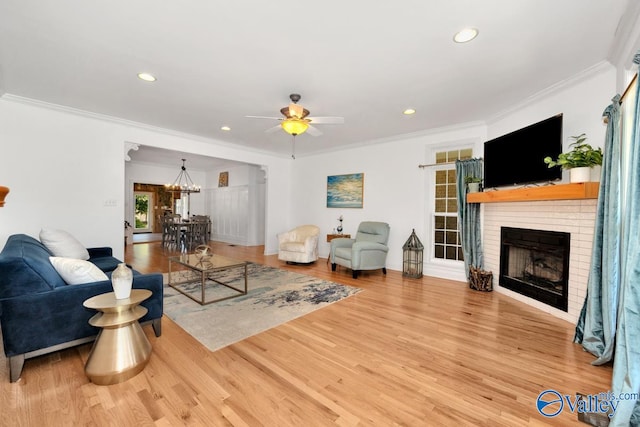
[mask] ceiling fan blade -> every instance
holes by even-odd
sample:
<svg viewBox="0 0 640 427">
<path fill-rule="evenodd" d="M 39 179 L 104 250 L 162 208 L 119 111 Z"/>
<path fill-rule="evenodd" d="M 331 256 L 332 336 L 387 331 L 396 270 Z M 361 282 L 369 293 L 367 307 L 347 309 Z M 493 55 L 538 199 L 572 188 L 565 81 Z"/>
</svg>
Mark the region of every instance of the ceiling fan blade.
<svg viewBox="0 0 640 427">
<path fill-rule="evenodd" d="M 307 133 L 313 136 L 320 136 L 324 134 L 318 129 L 313 126 L 309 125 L 309 126 L 306 132 Z"/>
<path fill-rule="evenodd" d="M 270 128 L 266 130 L 265 129 L 265 133 L 273 133 L 277 131 L 282 129 L 281 125 L 277 125 L 275 126 Z"/>
<path fill-rule="evenodd" d="M 275 117 L 259 116 L 253 116 L 249 115 L 244 117 L 249 118 L 253 118 L 266 119 L 279 120 L 283 120 L 280 118 Z"/>
<path fill-rule="evenodd" d="M 343 117 L 307 117 L 307 119 L 311 121 L 314 124 L 344 124 L 345 121 Z"/>
</svg>

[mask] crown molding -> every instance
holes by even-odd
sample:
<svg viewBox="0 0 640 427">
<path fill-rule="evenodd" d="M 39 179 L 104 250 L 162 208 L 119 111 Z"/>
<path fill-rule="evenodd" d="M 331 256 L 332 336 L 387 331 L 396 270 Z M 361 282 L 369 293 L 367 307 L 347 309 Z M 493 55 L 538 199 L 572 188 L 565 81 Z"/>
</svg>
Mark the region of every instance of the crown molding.
<svg viewBox="0 0 640 427">
<path fill-rule="evenodd" d="M 132 127 L 139 129 L 163 134 L 180 138 L 188 139 L 201 142 L 211 143 L 228 148 L 242 151 L 266 155 L 272 157 L 279 157 L 275 154 L 264 150 L 256 149 L 237 144 L 230 143 L 213 138 L 209 138 L 193 134 L 146 124 L 103 114 L 97 113 L 57 104 L 50 103 L 34 99 L 11 94 L 2 94 L 0 99 L 12 102 L 39 107 L 41 108 L 69 114 L 114 124 Z"/>
<path fill-rule="evenodd" d="M 581 83 L 590 78 L 611 70 L 613 66 L 609 61 L 605 60 L 599 62 L 588 68 L 564 80 L 558 82 L 530 96 L 506 109 L 499 112 L 491 116 L 486 120 L 486 124 L 489 126 L 506 117 L 545 98 L 555 94 L 559 91 L 564 90 Z"/>
<path fill-rule="evenodd" d="M 393 142 L 397 142 L 405 140 L 418 138 L 440 134 L 466 130 L 473 128 L 486 126 L 485 121 L 472 121 L 451 125 L 428 129 L 410 133 L 400 134 L 377 139 L 358 142 L 337 148 L 332 148 L 316 151 L 302 155 L 295 154 L 297 158 L 310 157 L 317 155 L 339 152 L 354 149 Z"/>
</svg>

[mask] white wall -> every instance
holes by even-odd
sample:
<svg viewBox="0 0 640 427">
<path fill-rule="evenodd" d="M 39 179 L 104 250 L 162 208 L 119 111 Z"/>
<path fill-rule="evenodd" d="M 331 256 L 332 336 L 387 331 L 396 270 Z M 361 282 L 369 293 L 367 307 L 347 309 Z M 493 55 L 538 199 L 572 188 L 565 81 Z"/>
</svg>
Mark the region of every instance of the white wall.
<svg viewBox="0 0 640 427">
<path fill-rule="evenodd" d="M 390 224 L 390 249 L 387 260 L 387 268 L 402 271 L 402 247 L 414 229 L 425 246 L 430 237 L 424 234 L 428 218 L 426 212 L 429 194 L 427 190 L 432 183 L 432 173 L 427 169 L 420 169 L 418 165 L 434 161 L 428 157 L 429 147 L 454 141 L 469 140 L 480 141 L 484 134 L 484 125 L 469 126 L 465 125 L 456 128 L 431 132 L 422 135 L 330 153 L 306 157 L 298 157 L 294 162 L 292 179 L 293 185 L 291 219 L 291 225 L 314 224 L 322 228 L 319 248 L 320 256 L 325 257 L 329 254 L 329 246 L 324 236 L 338 226 L 338 216 L 344 216 L 344 232 L 354 235 L 361 221 L 382 221 Z M 327 176 L 364 172 L 364 207 L 360 209 L 339 209 L 326 207 Z M 462 269 L 458 266 L 458 279 Z M 428 276 L 433 272 L 425 271 Z"/>
<path fill-rule="evenodd" d="M 66 229 L 87 246 L 114 246 L 122 253 L 123 241 L 123 211 L 124 167 L 122 143 L 114 143 L 114 127 L 107 123 L 51 111 L 28 105 L 0 101 L 0 145 L 2 149 L 0 160 L 0 181 L 12 189 L 0 213 L 0 246 L 11 234 L 24 233 L 37 238 L 42 227 Z"/>
<path fill-rule="evenodd" d="M 252 185 L 258 182 L 263 183 L 265 178 L 263 177 L 258 178 L 258 174 L 254 171 L 259 168 L 259 166 L 253 165 L 239 165 L 230 167 L 228 166 L 213 167 L 211 170 L 207 171 L 206 178 L 206 188 L 218 188 L 219 178 L 219 174 L 222 172 L 228 172 L 228 186 Z"/>
<path fill-rule="evenodd" d="M 258 165 L 238 165 L 231 167 L 227 166 L 215 167 L 207 172 L 207 188 L 205 201 L 207 214 L 211 215 L 213 223 L 211 239 L 228 243 L 252 246 L 265 244 L 265 224 L 266 220 L 265 207 L 265 171 Z M 228 172 L 228 187 L 218 187 L 220 172 Z"/>
<path fill-rule="evenodd" d="M 236 148 L 210 140 L 182 135 L 87 114 L 63 111 L 34 102 L 22 102 L 0 98 L 0 182 L 12 189 L 0 211 L 0 248 L 9 236 L 18 233 L 25 233 L 37 237 L 41 228 L 46 226 L 68 230 L 87 246 L 112 246 L 116 257 L 122 259 L 124 254 L 124 222 L 125 178 L 124 145 L 127 142 L 263 165 L 267 171 L 266 235 L 271 236 L 288 226 L 287 218 L 280 214 L 289 210 L 290 160 Z M 272 253 L 277 251 L 276 242 L 272 239 L 266 242 L 265 252 Z"/>
</svg>

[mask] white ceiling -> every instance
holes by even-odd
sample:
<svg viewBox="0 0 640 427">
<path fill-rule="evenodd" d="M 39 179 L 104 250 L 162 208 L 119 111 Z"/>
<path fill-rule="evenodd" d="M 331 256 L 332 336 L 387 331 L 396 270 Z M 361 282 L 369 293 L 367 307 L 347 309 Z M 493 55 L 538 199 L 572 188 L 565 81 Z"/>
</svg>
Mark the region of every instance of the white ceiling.
<svg viewBox="0 0 640 427">
<path fill-rule="evenodd" d="M 243 0 L 225 1 L 199 0 L 184 1 L 132 0 L 89 1 L 81 0 L 1 0 L 0 5 L 0 94 L 29 98 L 219 140 L 285 156 L 291 153 L 291 137 L 283 132 L 264 133 L 279 122 L 245 117 L 251 115 L 280 117 L 279 109 L 287 105 L 289 93 L 302 93 L 301 104 L 315 116 L 344 116 L 344 125 L 317 125 L 323 136 L 300 135 L 295 142 L 298 156 L 466 122 L 484 121 L 541 90 L 608 59 L 618 24 L 629 4 L 627 0 L 438 0 L 377 1 L 363 0 L 307 2 Z M 467 44 L 454 44 L 453 34 L 466 25 L 479 28 L 479 38 Z M 153 73 L 159 79 L 154 83 L 143 82 L 135 76 L 142 71 Z M 407 106 L 418 110 L 413 117 L 401 114 Z M 219 129 L 223 124 L 233 128 L 229 133 Z"/>
</svg>

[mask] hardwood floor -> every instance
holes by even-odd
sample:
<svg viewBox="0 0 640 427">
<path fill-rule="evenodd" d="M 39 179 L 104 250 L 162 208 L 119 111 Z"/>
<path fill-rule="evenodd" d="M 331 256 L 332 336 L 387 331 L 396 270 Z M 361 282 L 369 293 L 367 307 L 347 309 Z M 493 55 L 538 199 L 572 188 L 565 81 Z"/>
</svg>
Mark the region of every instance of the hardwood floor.
<svg viewBox="0 0 640 427">
<path fill-rule="evenodd" d="M 12 385 L 8 380 L 8 364 L 3 355 L 0 367 L 0 426 L 114 425 L 121 426 L 215 426 L 410 425 L 457 426 L 582 425 L 567 408 L 558 417 L 546 419 L 536 411 L 536 398 L 541 391 L 552 388 L 564 394 L 596 393 L 610 389 L 611 368 L 590 366 L 593 357 L 572 342 L 573 325 L 499 294 L 471 291 L 465 283 L 432 278 L 406 279 L 397 271 L 363 273 L 356 281 L 341 267 L 334 273 L 323 258 L 311 266 L 286 265 L 273 256 L 262 256 L 263 248 L 213 244 L 216 253 L 286 269 L 361 288 L 365 291 L 298 319 L 212 353 L 165 316 L 162 336 L 156 339 L 149 325 L 144 328 L 154 350 L 145 371 L 121 384 L 100 387 L 89 382 L 82 371 L 90 349 L 89 344 L 26 361 L 22 379 Z M 168 260 L 157 242 L 127 246 L 125 260 L 141 272 L 168 271 Z"/>
</svg>

